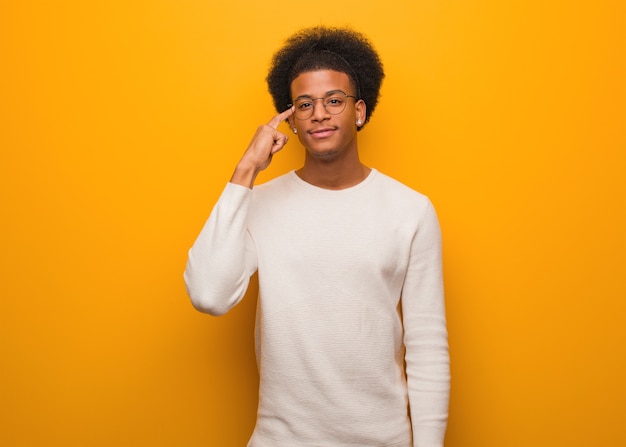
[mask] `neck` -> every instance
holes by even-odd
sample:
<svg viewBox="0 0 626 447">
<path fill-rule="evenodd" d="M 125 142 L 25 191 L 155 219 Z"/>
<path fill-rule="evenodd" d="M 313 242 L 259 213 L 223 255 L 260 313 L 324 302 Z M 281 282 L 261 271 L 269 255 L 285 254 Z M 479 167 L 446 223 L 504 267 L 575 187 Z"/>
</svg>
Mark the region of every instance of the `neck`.
<svg viewBox="0 0 626 447">
<path fill-rule="evenodd" d="M 356 159 L 350 160 L 337 160 L 329 161 L 306 157 L 304 166 L 295 172 L 301 179 L 315 186 L 326 189 L 337 190 L 348 188 L 356 185 L 365 179 L 371 171 L 371 169 L 362 164 L 357 155 Z"/>
</svg>

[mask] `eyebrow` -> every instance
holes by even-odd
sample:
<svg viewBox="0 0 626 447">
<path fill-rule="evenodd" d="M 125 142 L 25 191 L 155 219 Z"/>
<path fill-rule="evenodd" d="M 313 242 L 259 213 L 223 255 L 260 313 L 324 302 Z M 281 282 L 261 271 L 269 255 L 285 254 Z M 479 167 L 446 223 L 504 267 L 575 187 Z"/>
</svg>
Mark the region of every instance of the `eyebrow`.
<svg viewBox="0 0 626 447">
<path fill-rule="evenodd" d="M 350 96 L 342 90 L 338 89 L 337 89 L 326 92 L 322 98 L 326 97 L 335 93 L 341 93 L 347 96 Z M 306 95 L 301 95 L 295 98 L 294 101 L 296 101 L 300 99 L 313 99 L 313 95 L 304 94 Z"/>
</svg>

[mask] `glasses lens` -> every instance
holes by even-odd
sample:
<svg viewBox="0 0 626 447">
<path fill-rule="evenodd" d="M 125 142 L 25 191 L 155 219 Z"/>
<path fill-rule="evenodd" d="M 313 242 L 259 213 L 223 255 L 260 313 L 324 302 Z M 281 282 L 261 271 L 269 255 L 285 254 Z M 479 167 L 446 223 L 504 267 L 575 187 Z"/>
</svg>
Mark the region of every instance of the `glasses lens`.
<svg viewBox="0 0 626 447">
<path fill-rule="evenodd" d="M 312 115 L 314 107 L 314 100 L 310 98 L 301 98 L 296 100 L 294 105 L 295 107 L 295 114 L 296 118 L 301 119 L 308 119 Z"/>
<path fill-rule="evenodd" d="M 335 93 L 324 98 L 324 104 L 326 109 L 329 114 L 335 115 L 341 113 L 345 109 L 347 101 L 347 96 L 340 93 Z"/>
<path fill-rule="evenodd" d="M 322 100 L 323 107 L 325 108 L 326 112 L 332 115 L 336 115 L 341 113 L 345 110 L 347 102 L 347 95 L 342 92 L 334 92 L 322 98 L 300 98 L 295 101 L 295 117 L 302 120 L 310 118 L 313 114 L 316 100 Z"/>
</svg>

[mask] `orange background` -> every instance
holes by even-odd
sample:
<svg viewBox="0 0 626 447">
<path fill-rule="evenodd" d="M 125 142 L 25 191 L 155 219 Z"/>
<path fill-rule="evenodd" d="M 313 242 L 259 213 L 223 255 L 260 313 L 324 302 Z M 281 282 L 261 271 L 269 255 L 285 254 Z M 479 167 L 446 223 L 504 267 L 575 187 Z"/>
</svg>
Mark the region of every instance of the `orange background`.
<svg viewBox="0 0 626 447">
<path fill-rule="evenodd" d="M 244 446 L 254 424 L 257 379 L 253 349 L 254 290 L 228 315 L 217 319 L 193 311 L 181 281 L 186 254 L 257 125 L 274 115 L 264 79 L 271 54 L 295 29 L 316 24 L 351 25 L 371 36 L 388 71 L 379 108 L 359 139 L 364 162 L 431 196 L 442 222 L 453 381 L 447 447 L 626 446 L 626 9 L 624 1 L 501 2 L 496 0 L 344 2 L 323 4 L 197 1 L 61 1 L 0 1 L 0 446 Z M 300 166 L 303 151 L 293 139 L 260 181 Z"/>
</svg>

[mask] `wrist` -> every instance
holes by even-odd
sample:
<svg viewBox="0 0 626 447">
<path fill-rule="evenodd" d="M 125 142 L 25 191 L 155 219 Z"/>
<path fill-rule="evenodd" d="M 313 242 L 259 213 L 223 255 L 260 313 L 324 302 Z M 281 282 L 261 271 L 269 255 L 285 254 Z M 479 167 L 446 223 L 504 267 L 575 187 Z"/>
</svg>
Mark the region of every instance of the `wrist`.
<svg viewBox="0 0 626 447">
<path fill-rule="evenodd" d="M 231 178 L 230 182 L 236 184 L 252 189 L 254 182 L 259 171 L 255 166 L 245 163 L 240 162 L 235 169 Z"/>
</svg>

